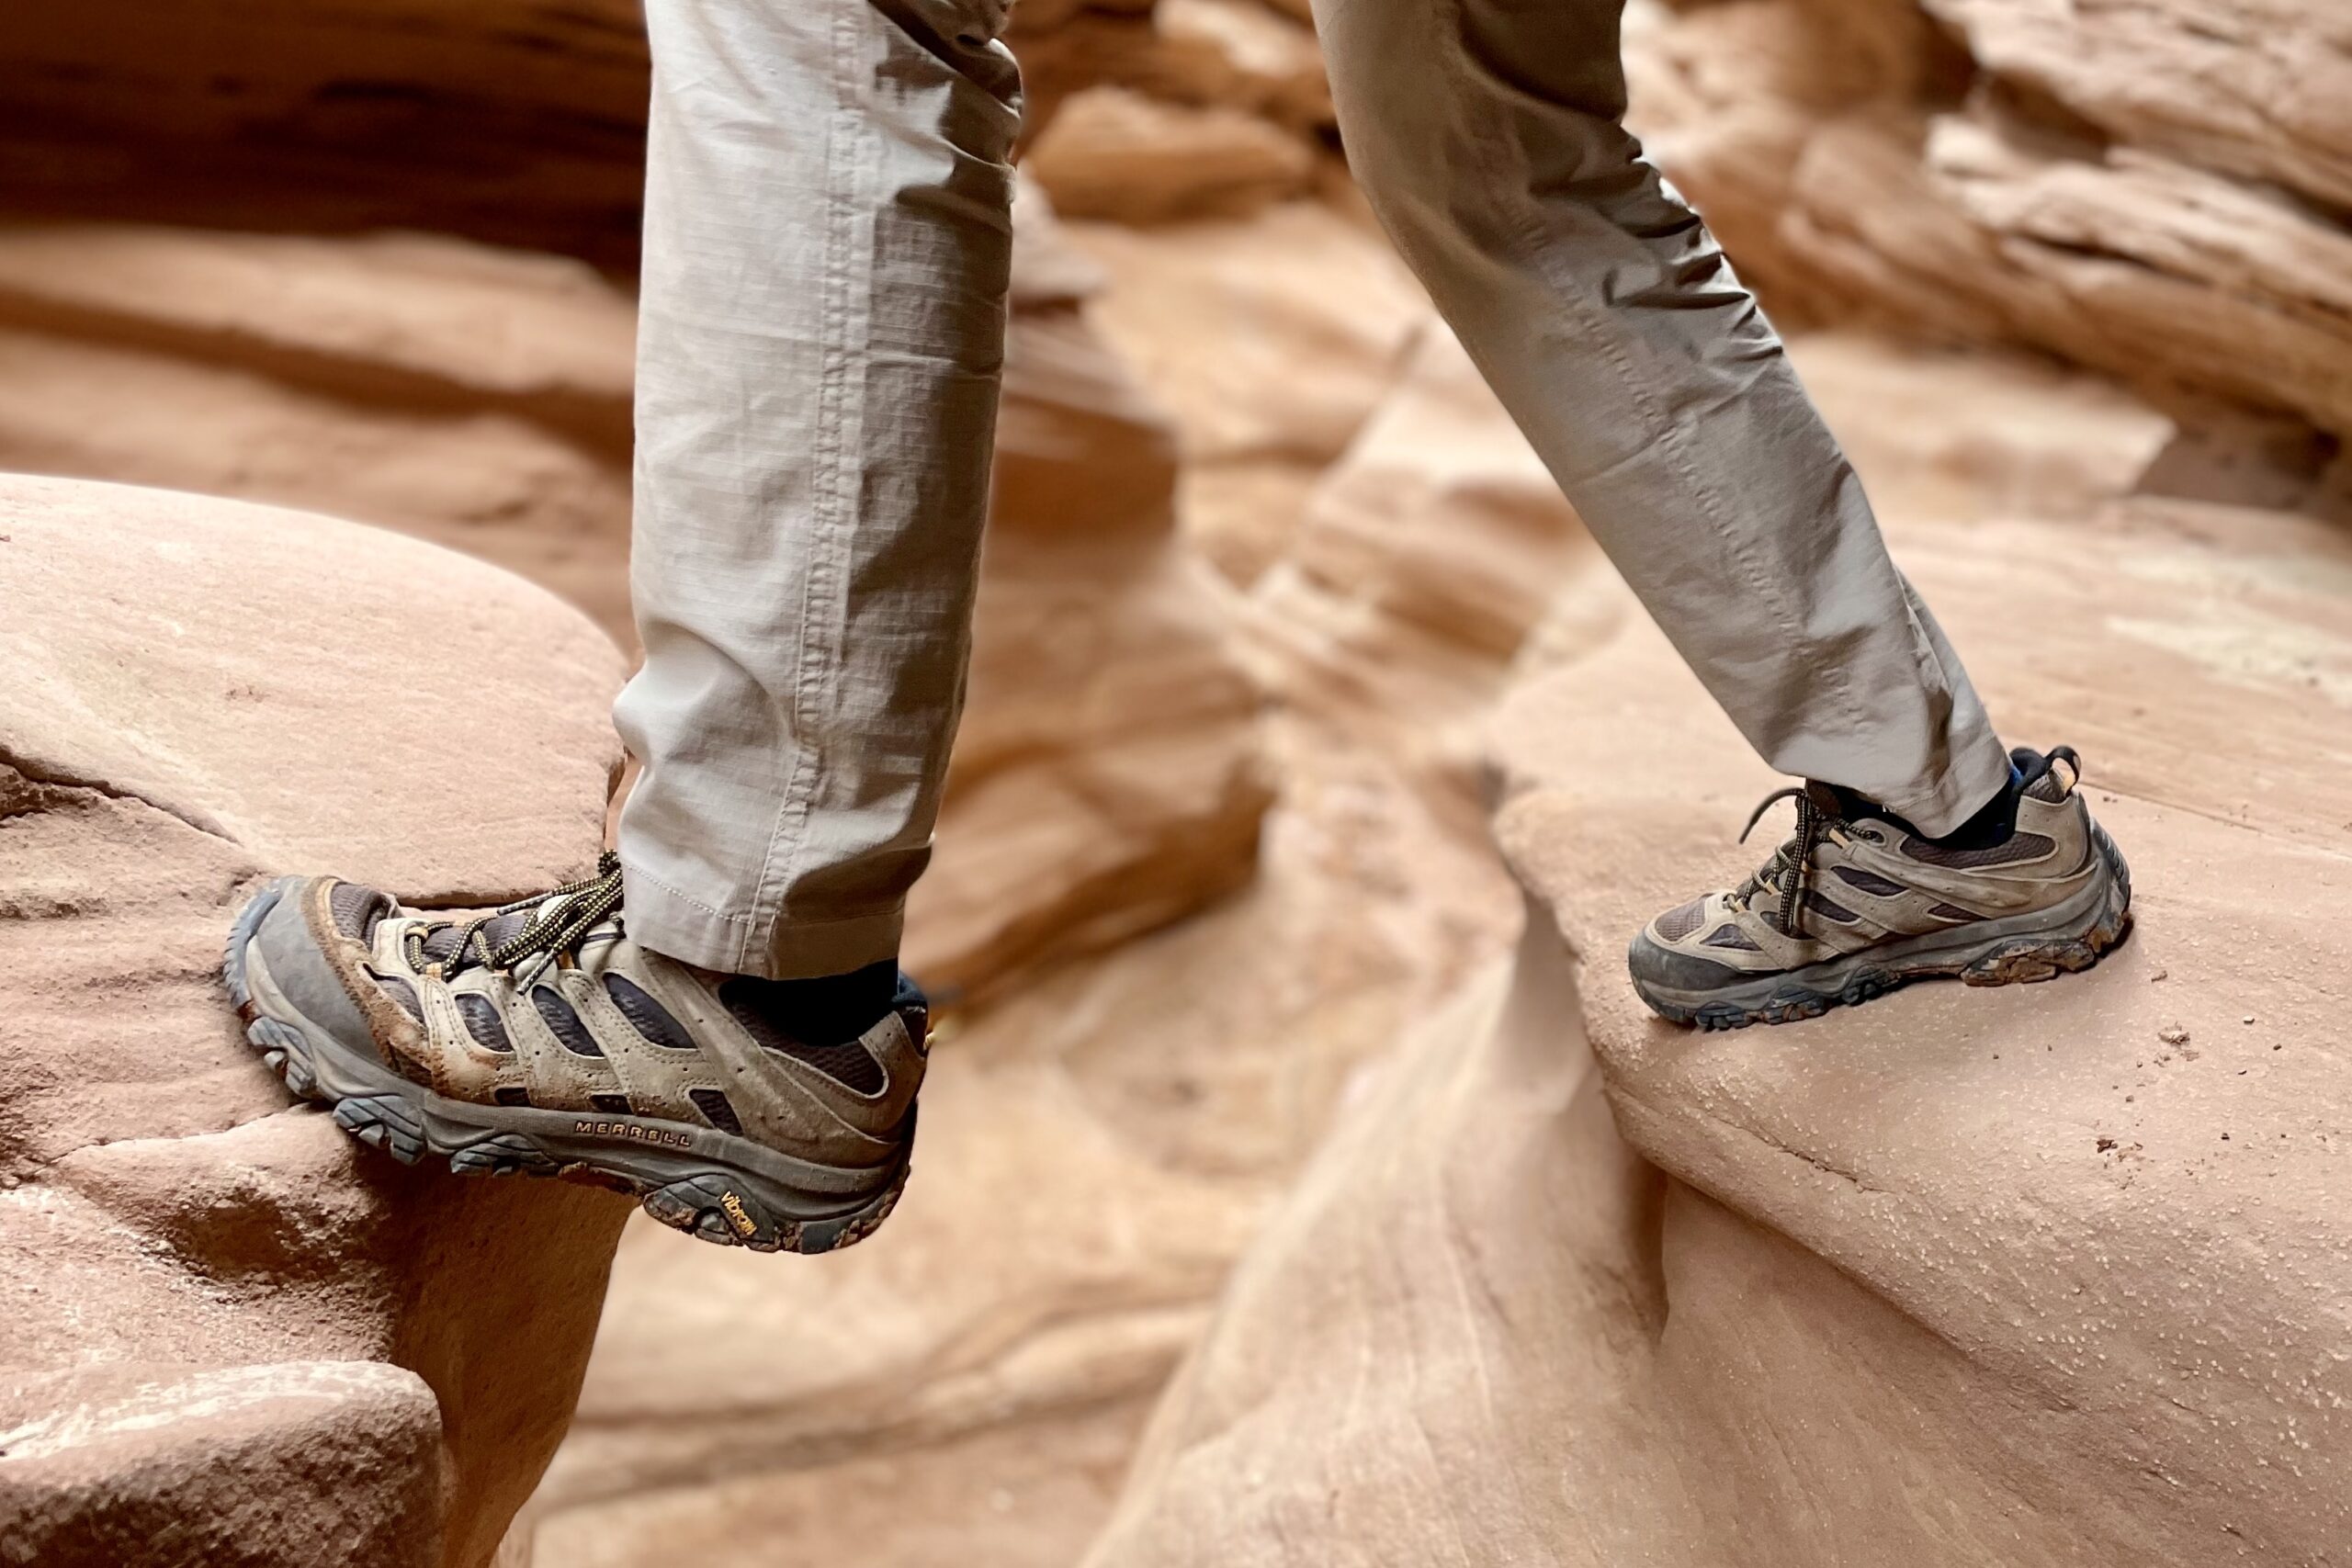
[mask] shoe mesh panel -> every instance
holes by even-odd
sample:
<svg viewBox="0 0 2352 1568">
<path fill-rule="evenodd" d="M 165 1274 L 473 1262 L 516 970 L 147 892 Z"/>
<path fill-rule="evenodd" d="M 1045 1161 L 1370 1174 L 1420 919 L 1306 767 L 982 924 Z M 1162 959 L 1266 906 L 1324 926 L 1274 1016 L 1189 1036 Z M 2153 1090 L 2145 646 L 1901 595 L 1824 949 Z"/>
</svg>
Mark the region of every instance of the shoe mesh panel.
<svg viewBox="0 0 2352 1568">
<path fill-rule="evenodd" d="M 463 927 L 446 925 L 435 929 L 422 940 L 422 950 L 428 958 L 435 961 L 445 961 L 457 952 L 463 935 Z"/>
<path fill-rule="evenodd" d="M 420 1000 L 413 986 L 407 981 L 396 976 L 379 976 L 369 972 L 376 984 L 388 995 L 415 1021 L 423 1023 L 423 1012 Z"/>
<path fill-rule="evenodd" d="M 725 1094 L 716 1089 L 699 1088 L 688 1090 L 689 1098 L 704 1117 L 715 1127 L 729 1134 L 740 1136 L 743 1131 L 739 1117 Z"/>
<path fill-rule="evenodd" d="M 1933 917 L 1954 921 L 1973 921 L 1983 918 L 1973 912 L 1947 903 L 1939 903 L 1928 911 Z"/>
<path fill-rule="evenodd" d="M 1999 844 L 1975 849 L 1952 849 L 1916 837 L 1907 837 L 1899 847 L 1906 857 L 1924 863 L 1956 869 L 1972 869 L 2019 863 L 2041 858 L 2055 850 L 2054 840 L 2042 835 L 2019 830 Z"/>
<path fill-rule="evenodd" d="M 1705 939 L 1705 944 L 1721 948 L 1760 953 L 1760 947 L 1736 924 L 1726 924 L 1717 929 Z"/>
<path fill-rule="evenodd" d="M 603 976 L 603 986 L 613 1003 L 637 1032 L 654 1044 L 675 1050 L 695 1050 L 697 1045 L 683 1025 L 646 991 L 620 975 L 608 973 Z"/>
<path fill-rule="evenodd" d="M 493 1003 L 486 997 L 476 994 L 466 994 L 456 997 L 456 1004 L 469 1035 L 483 1049 L 510 1055 L 514 1048 Z"/>
<path fill-rule="evenodd" d="M 343 934 L 356 941 L 366 942 L 371 940 L 375 926 L 392 908 L 390 900 L 372 888 L 348 883 L 338 883 L 330 892 L 330 913 L 334 924 Z"/>
<path fill-rule="evenodd" d="M 607 1093 L 591 1095 L 592 1104 L 594 1109 L 608 1114 L 630 1115 L 634 1110 L 627 1095 Z"/>
<path fill-rule="evenodd" d="M 1659 916 L 1656 922 L 1656 929 L 1660 936 L 1670 942 L 1680 942 L 1696 931 L 1702 921 L 1705 899 L 1702 898 L 1677 908 Z"/>
<path fill-rule="evenodd" d="M 530 1108 L 533 1103 L 527 1089 L 520 1086 L 505 1086 L 496 1089 L 493 1094 L 494 1102 L 501 1106 L 514 1108 Z"/>
<path fill-rule="evenodd" d="M 825 1045 L 813 1045 L 792 1037 L 755 1005 L 748 988 L 732 979 L 719 987 L 721 1004 L 753 1040 L 765 1049 L 802 1062 L 859 1094 L 873 1094 L 887 1082 L 883 1069 L 857 1038 Z"/>
<path fill-rule="evenodd" d="M 569 1003 L 550 987 L 535 987 L 531 994 L 534 1006 L 550 1031 L 566 1049 L 577 1055 L 602 1057 L 605 1054 L 602 1046 Z"/>
<path fill-rule="evenodd" d="M 1883 897 L 1898 897 L 1907 891 L 1903 886 L 1869 871 L 1844 865 L 1833 867 L 1835 874 L 1848 885 L 1866 893 Z"/>
</svg>

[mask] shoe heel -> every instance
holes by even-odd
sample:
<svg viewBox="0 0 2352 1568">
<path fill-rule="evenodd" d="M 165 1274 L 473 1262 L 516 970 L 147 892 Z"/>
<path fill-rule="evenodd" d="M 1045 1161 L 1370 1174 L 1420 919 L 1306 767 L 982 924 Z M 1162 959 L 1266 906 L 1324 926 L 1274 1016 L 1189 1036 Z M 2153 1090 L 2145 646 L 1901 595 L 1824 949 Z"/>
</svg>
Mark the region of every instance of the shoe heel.
<svg viewBox="0 0 2352 1568">
<path fill-rule="evenodd" d="M 2120 854 L 2104 830 L 2093 825 L 2094 845 L 2108 872 L 2108 888 L 2089 926 L 2072 935 L 2022 935 L 1976 957 L 1961 971 L 1960 977 L 1973 987 L 2042 982 L 2063 973 L 2076 973 L 2092 967 L 2128 933 L 2132 923 L 2130 873 Z"/>
</svg>

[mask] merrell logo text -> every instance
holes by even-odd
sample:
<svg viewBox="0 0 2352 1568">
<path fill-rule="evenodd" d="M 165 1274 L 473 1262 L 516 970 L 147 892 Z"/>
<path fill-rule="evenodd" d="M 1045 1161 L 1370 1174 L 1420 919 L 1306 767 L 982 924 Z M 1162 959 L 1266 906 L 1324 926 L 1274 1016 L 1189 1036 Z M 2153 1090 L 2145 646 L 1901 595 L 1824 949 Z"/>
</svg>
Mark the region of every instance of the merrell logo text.
<svg viewBox="0 0 2352 1568">
<path fill-rule="evenodd" d="M 616 1122 L 581 1120 L 575 1122 L 575 1134 L 609 1137 L 616 1137 L 639 1142 L 682 1147 L 692 1146 L 692 1135 L 684 1132 Z"/>
</svg>

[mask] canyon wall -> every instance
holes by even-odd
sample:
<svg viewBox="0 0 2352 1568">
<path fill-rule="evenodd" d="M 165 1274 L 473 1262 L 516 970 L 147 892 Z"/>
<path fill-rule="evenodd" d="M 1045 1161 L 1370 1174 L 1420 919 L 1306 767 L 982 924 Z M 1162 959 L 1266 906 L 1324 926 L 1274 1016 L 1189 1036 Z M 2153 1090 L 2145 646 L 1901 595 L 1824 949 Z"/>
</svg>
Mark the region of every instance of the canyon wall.
<svg viewBox="0 0 2352 1568">
<path fill-rule="evenodd" d="M 2310 1551 L 2333 1529 L 2333 1376 L 2287 1324 L 2333 1284 L 2330 1220 L 2307 1201 L 2326 1159 L 2340 953 L 2258 908 L 2256 892 L 2341 880 L 2347 657 L 2336 441 L 2347 423 L 2345 28 L 2319 0 L 2095 8 L 2041 0 L 1635 0 L 1625 28 L 1638 130 L 1790 328 L 1799 366 L 2018 739 L 2080 744 L 2143 872 L 2142 938 L 2089 978 L 1994 998 L 1922 993 L 1724 1053 L 1663 1036 L 1624 1010 L 1611 944 L 1654 903 L 1747 869 L 1716 831 L 1763 780 L 1681 679 L 1349 187 L 1311 28 L 1292 0 L 1023 1 L 1013 28 L 1032 91 L 1007 389 L 969 714 L 907 957 L 945 1003 L 916 1181 L 890 1227 L 849 1255 L 771 1267 L 629 1226 L 571 1433 L 501 1559 L 583 1568 L 810 1560 L 1056 1567 L 1097 1562 L 1744 1560 L 1730 1507 L 1781 1561 L 1999 1562 Z M 297 6 L 96 0 L 0 18 L 0 467 L 175 487 L 357 517 L 492 559 L 571 601 L 626 650 L 630 291 L 646 60 L 630 6 L 352 0 Z M 537 1474 L 553 1431 L 533 1427 L 496 1463 L 448 1436 L 467 1407 L 405 1351 L 397 1283 L 521 1222 L 583 1239 L 567 1302 L 593 1300 L 616 1214 L 596 1196 L 424 1191 L 340 1143 L 243 1161 L 264 1213 L 282 1169 L 315 1175 L 316 1201 L 437 1238 L 424 1261 L 355 1261 L 348 1321 L 192 1354 L 167 1391 L 254 1376 L 307 1412 L 323 1378 L 384 1476 L 357 1561 L 418 1562 L 432 1521 L 473 1551 Z M 13 1496 L 100 1497 L 139 1458 L 57 1459 L 143 1398 L 119 1390 L 153 1347 L 52 1337 L 10 1358 Z M 183 989 L 135 1035 L 181 1052 L 234 1046 L 205 1007 L 195 938 L 243 875 L 349 857 L 318 835 L 206 869 L 164 921 Z M 0 940 L 79 953 L 75 998 L 126 964 L 81 882 L 64 905 L 10 909 Z M 227 1244 L 156 1265 L 91 1214 L 92 1257 L 209 1302 Z M 292 1137 L 262 1098 L 202 1123 L 127 1122 L 121 1137 Z M 28 1208 L 119 1201 L 68 1177 L 104 1150 L 16 1167 Z M 79 1127 L 28 1080 L 0 1089 L 11 1126 L 74 1150 Z M 231 1493 L 163 1489 L 118 1519 L 203 1517 Z M 2195 1237 L 2233 1259 L 2241 1306 L 2193 1282 Z M 201 1054 L 161 1057 L 211 1094 L 261 1091 Z M 0 846 L 87 806 L 63 798 L 0 818 Z M 2294 959 L 2268 979 L 2214 933 L 2243 931 Z M 568 1393 L 585 1323 L 567 1320 L 544 1378 Z M 301 810 L 364 821 L 367 779 Z M 2029 1179 L 2070 1195 L 2066 1225 L 2041 1230 Z M 368 864 L 386 886 L 435 886 L 441 865 Z M 2279 1358 L 2183 1349 L 2224 1329 Z M 2022 608 L 1996 569 L 2038 562 Z M 587 646 L 543 663 L 616 675 Z M 51 882 L 69 850 L 21 838 Z M 2003 1516 L 2022 1489 L 2054 1524 Z M 482 1504 L 427 1496 L 455 1472 Z"/>
</svg>

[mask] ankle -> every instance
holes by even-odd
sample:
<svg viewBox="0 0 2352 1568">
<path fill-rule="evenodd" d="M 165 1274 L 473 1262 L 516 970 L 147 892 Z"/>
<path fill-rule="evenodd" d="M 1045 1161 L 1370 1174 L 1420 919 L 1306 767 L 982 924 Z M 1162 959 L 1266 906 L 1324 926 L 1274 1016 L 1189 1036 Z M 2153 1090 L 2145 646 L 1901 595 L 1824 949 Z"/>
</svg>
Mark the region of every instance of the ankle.
<svg viewBox="0 0 2352 1568">
<path fill-rule="evenodd" d="M 899 997 L 899 976 L 896 960 L 885 960 L 845 974 L 808 978 L 770 979 L 742 976 L 728 976 L 717 986 L 722 1004 L 741 1019 L 747 1014 L 807 1044 L 828 1045 L 857 1039 L 890 1012 Z"/>
<path fill-rule="evenodd" d="M 1995 795 L 1962 822 L 1942 835 L 1931 835 L 1881 805 L 1842 786 L 1832 786 L 1848 816 L 1871 816 L 1892 823 L 1918 839 L 1939 847 L 1961 850 L 1990 848 L 2007 841 L 2015 833 L 2018 802 L 2027 780 L 2016 762 L 2011 761 L 2008 778 Z"/>
</svg>

